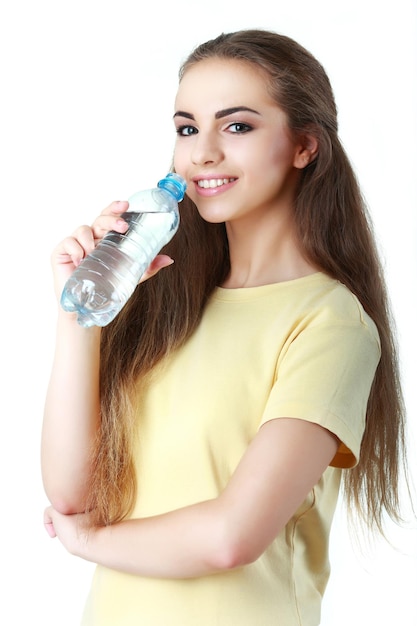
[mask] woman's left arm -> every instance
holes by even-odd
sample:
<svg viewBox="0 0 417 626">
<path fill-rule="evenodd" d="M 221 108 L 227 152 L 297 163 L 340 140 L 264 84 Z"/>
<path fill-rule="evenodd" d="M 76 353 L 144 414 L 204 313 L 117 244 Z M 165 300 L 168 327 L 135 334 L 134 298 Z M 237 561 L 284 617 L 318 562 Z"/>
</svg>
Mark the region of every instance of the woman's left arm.
<svg viewBox="0 0 417 626">
<path fill-rule="evenodd" d="M 82 558 L 119 571 L 148 577 L 177 578 L 196 577 L 234 568 L 250 563 L 257 559 L 284 527 L 319 479 L 335 455 L 338 447 L 338 440 L 332 433 L 317 424 L 293 418 L 279 418 L 265 423 L 251 443 L 223 492 L 216 498 L 152 517 L 128 520 L 106 527 L 84 530 L 85 516 L 81 514 L 73 515 L 62 515 L 50 507 L 45 511 L 45 524 L 51 536 L 57 536 L 69 552 Z"/>
</svg>

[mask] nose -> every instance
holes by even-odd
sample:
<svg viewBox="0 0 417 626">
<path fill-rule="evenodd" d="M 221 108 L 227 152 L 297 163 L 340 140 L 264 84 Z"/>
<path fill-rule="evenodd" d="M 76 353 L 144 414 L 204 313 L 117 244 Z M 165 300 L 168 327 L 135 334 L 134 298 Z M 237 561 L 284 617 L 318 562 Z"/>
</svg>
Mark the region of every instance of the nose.
<svg viewBox="0 0 417 626">
<path fill-rule="evenodd" d="M 219 163 L 223 158 L 223 151 L 218 138 L 212 133 L 204 133 L 200 131 L 195 137 L 191 154 L 192 162 L 197 165 L 210 165 Z"/>
</svg>

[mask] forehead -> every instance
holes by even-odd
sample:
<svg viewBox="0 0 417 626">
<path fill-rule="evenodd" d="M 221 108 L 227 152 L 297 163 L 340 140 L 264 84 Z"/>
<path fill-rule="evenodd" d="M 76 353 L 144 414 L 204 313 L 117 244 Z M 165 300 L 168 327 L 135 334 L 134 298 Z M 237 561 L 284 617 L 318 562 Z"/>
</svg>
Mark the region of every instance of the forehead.
<svg viewBox="0 0 417 626">
<path fill-rule="evenodd" d="M 217 110 L 236 105 L 245 105 L 256 109 L 255 102 L 258 106 L 278 106 L 269 94 L 267 76 L 265 71 L 248 62 L 232 59 L 225 59 L 213 58 L 200 61 L 188 68 L 183 76 L 178 89 L 175 104 L 176 109 L 189 110 L 193 107 L 204 110 L 212 109 Z"/>
</svg>

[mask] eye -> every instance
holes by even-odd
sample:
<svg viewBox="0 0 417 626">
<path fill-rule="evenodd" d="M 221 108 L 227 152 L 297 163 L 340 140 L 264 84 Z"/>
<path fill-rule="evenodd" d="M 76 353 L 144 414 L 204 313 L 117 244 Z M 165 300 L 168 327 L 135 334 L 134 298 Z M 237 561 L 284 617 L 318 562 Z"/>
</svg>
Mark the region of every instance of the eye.
<svg viewBox="0 0 417 626">
<path fill-rule="evenodd" d="M 245 123 L 240 122 L 236 122 L 231 124 L 226 129 L 230 131 L 230 132 L 238 134 L 242 134 L 248 132 L 252 130 L 251 126 Z"/>
<path fill-rule="evenodd" d="M 188 125 L 181 125 L 176 129 L 176 133 L 180 136 L 188 136 L 199 133 L 198 132 L 198 131 L 195 127 Z"/>
</svg>

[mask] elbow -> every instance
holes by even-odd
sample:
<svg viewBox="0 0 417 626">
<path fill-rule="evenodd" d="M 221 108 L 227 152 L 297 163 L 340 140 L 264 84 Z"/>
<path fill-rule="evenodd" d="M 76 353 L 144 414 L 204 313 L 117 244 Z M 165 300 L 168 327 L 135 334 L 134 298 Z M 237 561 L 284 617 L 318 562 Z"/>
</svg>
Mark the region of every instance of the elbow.
<svg viewBox="0 0 417 626">
<path fill-rule="evenodd" d="M 70 515 L 86 511 L 85 510 L 85 499 L 80 494 L 70 493 L 63 493 L 61 489 L 58 489 L 51 486 L 44 485 L 45 493 L 52 507 L 58 512 L 64 515 Z"/>
<path fill-rule="evenodd" d="M 252 537 L 239 536 L 238 531 L 234 536 L 224 537 L 214 548 L 211 556 L 212 566 L 213 570 L 220 572 L 236 569 L 250 564 L 257 560 L 261 555 L 263 551 Z"/>
<path fill-rule="evenodd" d="M 215 515 L 211 518 L 210 533 L 211 542 L 206 542 L 204 547 L 209 568 L 213 572 L 222 572 L 237 569 L 249 565 L 257 560 L 263 553 L 273 538 L 250 519 L 237 519 L 234 507 L 224 506 L 221 499 L 216 499 L 214 505 Z"/>
<path fill-rule="evenodd" d="M 51 505 L 57 512 L 63 515 L 71 515 L 84 512 L 86 507 L 80 502 L 72 501 L 71 499 L 63 497 L 53 497 L 48 497 L 48 498 Z"/>
<path fill-rule="evenodd" d="M 59 469 L 54 471 L 47 470 L 42 466 L 42 478 L 44 491 L 52 507 L 58 512 L 64 515 L 70 515 L 86 511 L 86 481 L 83 482 L 75 480 L 71 475 L 67 476 L 63 476 Z"/>
<path fill-rule="evenodd" d="M 63 498 L 56 498 L 50 500 L 51 505 L 57 512 L 63 515 L 72 515 L 84 512 L 85 507 L 81 506 L 77 506 L 72 502 Z"/>
</svg>

